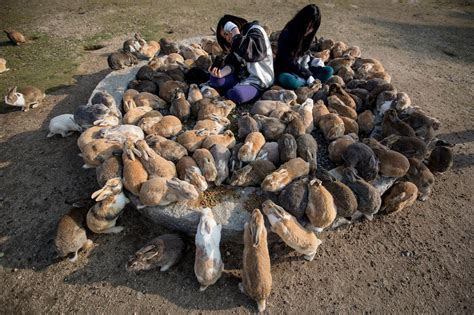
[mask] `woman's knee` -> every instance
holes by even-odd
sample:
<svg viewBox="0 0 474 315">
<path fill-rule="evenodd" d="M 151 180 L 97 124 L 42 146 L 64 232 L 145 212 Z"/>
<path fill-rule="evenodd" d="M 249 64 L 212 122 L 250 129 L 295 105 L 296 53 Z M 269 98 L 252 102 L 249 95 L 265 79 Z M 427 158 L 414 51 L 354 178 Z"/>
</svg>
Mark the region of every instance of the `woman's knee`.
<svg viewBox="0 0 474 315">
<path fill-rule="evenodd" d="M 240 104 L 248 102 L 254 99 L 259 95 L 259 91 L 254 87 L 249 85 L 237 85 L 232 88 L 233 89 L 228 90 L 226 94 L 227 98 L 231 100 L 237 104 Z"/>
<path fill-rule="evenodd" d="M 278 77 L 278 81 L 281 86 L 288 89 L 293 89 L 293 90 L 305 85 L 305 80 L 294 75 L 295 74 L 285 73 L 281 73 Z"/>
</svg>

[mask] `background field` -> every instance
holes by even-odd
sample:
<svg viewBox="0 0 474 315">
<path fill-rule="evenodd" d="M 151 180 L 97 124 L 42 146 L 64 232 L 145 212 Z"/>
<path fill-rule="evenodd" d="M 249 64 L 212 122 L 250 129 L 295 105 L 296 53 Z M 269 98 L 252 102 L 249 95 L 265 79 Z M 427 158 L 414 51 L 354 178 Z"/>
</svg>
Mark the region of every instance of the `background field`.
<svg viewBox="0 0 474 315">
<path fill-rule="evenodd" d="M 209 29 L 225 12 L 260 21 L 275 30 L 280 28 L 307 2 L 303 1 L 158 1 L 64 1 L 54 0 L 34 1 L 2 0 L 0 4 L 0 27 L 16 29 L 28 37 L 29 43 L 20 47 L 11 46 L 4 35 L 0 35 L 0 56 L 7 59 L 10 71 L 0 75 L 0 91 L 4 94 L 9 86 L 33 84 L 45 90 L 49 96 L 41 108 L 23 113 L 0 102 L 0 314 L 21 311 L 31 313 L 55 312 L 148 313 L 153 312 L 174 313 L 220 311 L 243 313 L 256 311 L 255 304 L 238 291 L 236 275 L 239 267 L 242 248 L 235 245 L 224 245 L 223 251 L 227 272 L 215 286 L 200 294 L 193 272 L 194 251 L 191 246 L 183 261 L 168 273 L 154 271 L 137 275 L 125 273 L 124 265 L 129 255 L 151 238 L 166 231 L 147 222 L 131 209 L 126 210 L 120 221 L 127 227 L 120 235 L 92 237 L 98 245 L 88 258 L 81 256 L 76 264 L 53 261 L 52 241 L 58 219 L 67 209 L 65 201 L 89 196 L 97 187 L 93 170 L 82 170 L 75 137 L 45 139 L 49 120 L 59 114 L 72 112 L 75 107 L 86 102 L 95 85 L 109 72 L 106 61 L 107 54 L 121 47 L 122 41 L 138 30 L 148 39 L 158 39 L 164 36 L 179 39 L 210 33 Z M 389 72 L 396 87 L 409 94 L 413 102 L 441 120 L 440 138 L 456 144 L 454 165 L 451 171 L 438 177 L 431 199 L 394 216 L 381 217 L 322 235 L 323 243 L 313 262 L 307 262 L 280 245 L 271 246 L 274 286 L 268 305 L 268 312 L 315 313 L 362 313 L 473 313 L 474 255 L 473 215 L 474 159 L 474 109 L 473 102 L 474 66 L 474 8 L 471 1 L 326 1 L 318 2 L 324 18 L 318 35 L 360 46 L 364 56 L 379 59 Z M 100 50 L 87 50 L 102 45 Z"/>
</svg>

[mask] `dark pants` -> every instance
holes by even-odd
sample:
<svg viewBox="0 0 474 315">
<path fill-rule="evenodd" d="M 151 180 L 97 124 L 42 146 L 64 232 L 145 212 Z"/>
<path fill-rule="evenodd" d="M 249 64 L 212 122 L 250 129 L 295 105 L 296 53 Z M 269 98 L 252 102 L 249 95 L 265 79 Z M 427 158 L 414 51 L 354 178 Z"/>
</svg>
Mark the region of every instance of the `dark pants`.
<svg viewBox="0 0 474 315">
<path fill-rule="evenodd" d="M 294 74 L 283 72 L 278 77 L 278 81 L 281 86 L 288 89 L 296 89 L 302 86 L 306 85 L 306 80 Z M 324 82 L 328 79 L 333 75 L 333 68 L 329 66 L 323 67 L 311 67 L 308 69 L 312 72 L 314 79 L 318 79 L 322 82 Z"/>
<path fill-rule="evenodd" d="M 210 85 L 215 88 L 219 89 L 226 90 L 226 97 L 231 100 L 237 104 L 240 104 L 248 102 L 254 99 L 260 95 L 260 91 L 252 85 L 246 84 L 240 84 L 234 74 L 230 74 L 226 76 L 221 78 L 217 78 L 212 76 L 210 78 Z"/>
</svg>

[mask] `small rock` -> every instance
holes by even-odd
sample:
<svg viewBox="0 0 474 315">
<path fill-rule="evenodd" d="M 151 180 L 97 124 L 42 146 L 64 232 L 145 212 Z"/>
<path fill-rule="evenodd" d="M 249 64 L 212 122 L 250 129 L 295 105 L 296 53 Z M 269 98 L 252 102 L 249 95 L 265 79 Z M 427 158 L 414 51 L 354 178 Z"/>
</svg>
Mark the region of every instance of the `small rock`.
<svg viewBox="0 0 474 315">
<path fill-rule="evenodd" d="M 5 254 L 3 253 L 5 252 L 0 252 L 0 258 L 3 258 Z"/>
<path fill-rule="evenodd" d="M 144 298 L 144 294 L 142 292 L 138 292 L 137 295 L 137 299 L 143 299 Z"/>
</svg>

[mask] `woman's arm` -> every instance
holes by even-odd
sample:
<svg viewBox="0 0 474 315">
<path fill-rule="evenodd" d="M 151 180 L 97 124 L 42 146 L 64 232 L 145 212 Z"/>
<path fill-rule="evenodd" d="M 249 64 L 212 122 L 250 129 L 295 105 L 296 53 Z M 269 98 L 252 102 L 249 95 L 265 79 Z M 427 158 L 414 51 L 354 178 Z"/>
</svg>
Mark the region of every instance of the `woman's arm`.
<svg viewBox="0 0 474 315">
<path fill-rule="evenodd" d="M 280 68 L 285 70 L 282 72 L 289 72 L 295 74 L 304 78 L 304 79 L 308 79 L 312 75 L 311 71 L 310 71 L 297 62 L 297 58 L 293 57 L 289 48 L 290 46 L 290 41 L 289 37 L 290 35 L 287 31 L 283 31 L 280 35 L 278 40 L 277 61 L 280 65 Z"/>
<path fill-rule="evenodd" d="M 267 51 L 264 34 L 258 29 L 255 28 L 248 31 L 246 35 L 238 34 L 233 36 L 232 40 L 231 51 L 244 59 L 248 62 L 257 62 L 263 60 L 267 55 Z"/>
</svg>

